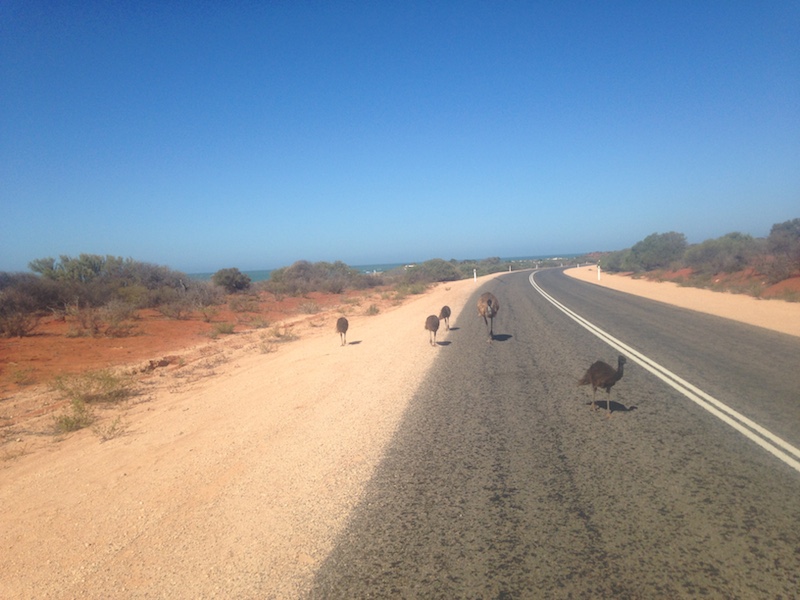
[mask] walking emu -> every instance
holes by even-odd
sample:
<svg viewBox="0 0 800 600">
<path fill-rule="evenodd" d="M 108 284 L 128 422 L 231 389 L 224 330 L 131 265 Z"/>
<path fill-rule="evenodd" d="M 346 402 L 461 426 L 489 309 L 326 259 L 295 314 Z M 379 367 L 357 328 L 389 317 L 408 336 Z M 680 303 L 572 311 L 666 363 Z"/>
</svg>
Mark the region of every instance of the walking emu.
<svg viewBox="0 0 800 600">
<path fill-rule="evenodd" d="M 425 329 L 429 331 L 429 340 L 431 345 L 434 346 L 436 345 L 436 333 L 439 327 L 439 319 L 436 315 L 431 315 L 427 317 L 425 324 Z"/>
<path fill-rule="evenodd" d="M 497 299 L 493 294 L 486 292 L 481 295 L 478 301 L 478 312 L 483 318 L 489 333 L 489 342 L 491 343 L 493 339 L 493 319 L 499 310 L 499 303 Z"/>
<path fill-rule="evenodd" d="M 583 377 L 579 382 L 579 385 L 591 385 L 593 389 L 593 410 L 596 410 L 595 395 L 598 388 L 604 389 L 608 395 L 607 406 L 607 417 L 611 415 L 610 394 L 610 389 L 623 377 L 623 367 L 627 360 L 625 356 L 619 355 L 618 360 L 618 367 L 616 370 L 605 362 L 601 361 L 597 361 L 590 366 Z"/>
<path fill-rule="evenodd" d="M 449 318 L 451 314 L 451 310 L 449 306 L 446 305 L 442 307 L 438 318 L 445 321 L 446 328 L 449 332 Z"/>
<path fill-rule="evenodd" d="M 346 333 L 348 329 L 349 325 L 348 321 L 345 317 L 341 317 L 337 320 L 336 327 L 336 331 L 340 334 L 341 342 L 342 346 L 346 345 Z"/>
</svg>

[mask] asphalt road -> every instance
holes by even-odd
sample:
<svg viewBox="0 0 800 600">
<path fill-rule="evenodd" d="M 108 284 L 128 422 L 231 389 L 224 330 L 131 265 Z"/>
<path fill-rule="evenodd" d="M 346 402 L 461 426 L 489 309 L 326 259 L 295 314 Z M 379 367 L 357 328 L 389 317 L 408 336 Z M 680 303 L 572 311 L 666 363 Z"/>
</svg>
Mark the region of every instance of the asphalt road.
<svg viewBox="0 0 800 600">
<path fill-rule="evenodd" d="M 575 385 L 591 362 L 600 358 L 614 365 L 619 352 L 566 315 L 532 287 L 527 273 L 514 273 L 487 282 L 455 320 L 457 328 L 440 337 L 439 358 L 410 405 L 401 426 L 349 524 L 315 579 L 311 598 L 797 598 L 800 591 L 800 472 L 691 400 L 632 359 L 611 395 L 612 417 L 590 407 L 591 389 Z M 549 271 L 537 274 L 536 282 L 555 299 L 641 353 L 798 447 L 800 439 L 800 343 L 795 339 L 606 290 Z M 474 306 L 481 291 L 492 291 L 502 303 L 491 345 Z"/>
</svg>

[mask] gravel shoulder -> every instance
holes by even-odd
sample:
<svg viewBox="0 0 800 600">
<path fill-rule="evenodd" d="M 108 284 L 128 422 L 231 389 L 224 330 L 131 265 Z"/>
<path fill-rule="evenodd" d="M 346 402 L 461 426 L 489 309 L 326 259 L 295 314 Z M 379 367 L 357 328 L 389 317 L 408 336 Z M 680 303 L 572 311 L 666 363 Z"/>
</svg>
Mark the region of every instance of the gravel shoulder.
<svg viewBox="0 0 800 600">
<path fill-rule="evenodd" d="M 477 286 L 470 280 L 441 284 L 423 295 L 376 316 L 351 317 L 347 346 L 341 348 L 333 314 L 324 327 L 304 328 L 298 340 L 281 345 L 275 353 L 259 351 L 257 338 L 242 334 L 226 347 L 199 348 L 203 372 L 192 378 L 178 378 L 178 371 L 165 370 L 152 378 L 144 392 L 128 403 L 122 414 L 124 433 L 105 440 L 87 429 L 0 462 L 0 574 L 0 598 L 212 598 L 289 598 L 301 596 L 358 502 L 406 408 L 441 347 L 430 347 L 424 319 L 447 303 L 453 310 L 452 325 L 478 316 L 466 302 Z M 702 291 L 683 287 L 665 294 L 669 285 L 602 275 L 603 284 L 649 286 L 660 301 L 674 302 Z M 787 334 L 800 335 L 800 305 L 789 305 L 789 312 L 775 319 Z M 753 301 L 735 317 L 745 319 L 761 305 L 777 312 L 786 303 L 740 298 Z M 708 311 L 717 310 L 720 301 L 700 300 Z M 594 274 L 584 269 L 573 270 L 590 280 Z M 437 339 L 447 341 L 447 333 L 441 328 Z"/>
</svg>

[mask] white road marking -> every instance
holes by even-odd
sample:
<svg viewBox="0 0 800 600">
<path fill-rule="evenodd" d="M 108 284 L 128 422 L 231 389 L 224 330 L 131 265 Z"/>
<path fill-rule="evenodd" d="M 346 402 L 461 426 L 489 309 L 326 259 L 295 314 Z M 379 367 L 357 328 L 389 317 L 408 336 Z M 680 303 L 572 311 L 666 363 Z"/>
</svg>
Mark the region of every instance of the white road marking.
<svg viewBox="0 0 800 600">
<path fill-rule="evenodd" d="M 732 427 L 800 473 L 800 450 L 728 406 L 688 382 L 588 321 L 547 294 L 535 281 L 536 271 L 529 276 L 529 281 L 533 288 L 552 304 L 586 329 L 668 384 L 701 407 Z"/>
</svg>

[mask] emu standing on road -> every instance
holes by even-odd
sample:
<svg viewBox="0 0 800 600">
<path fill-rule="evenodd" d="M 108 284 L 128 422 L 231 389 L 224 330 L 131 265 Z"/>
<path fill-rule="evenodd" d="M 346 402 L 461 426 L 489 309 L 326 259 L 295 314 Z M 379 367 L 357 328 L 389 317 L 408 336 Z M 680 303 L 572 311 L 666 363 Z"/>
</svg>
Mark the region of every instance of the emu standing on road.
<svg viewBox="0 0 800 600">
<path fill-rule="evenodd" d="M 449 331 L 449 318 L 451 314 L 451 310 L 449 306 L 446 305 L 442 307 L 439 316 L 439 320 L 445 320 L 446 330 Z"/>
<path fill-rule="evenodd" d="M 579 382 L 579 385 L 591 385 L 593 389 L 593 410 L 596 410 L 595 395 L 598 388 L 604 389 L 608 395 L 607 406 L 607 417 L 611 416 L 610 389 L 623 377 L 623 367 L 627 360 L 625 356 L 619 355 L 618 360 L 618 367 L 616 370 L 605 362 L 601 361 L 597 361 L 590 366 L 583 377 Z"/>
<path fill-rule="evenodd" d="M 481 295 L 478 301 L 478 313 L 483 317 L 489 333 L 489 342 L 491 343 L 493 339 L 493 319 L 499 310 L 499 303 L 496 297 L 492 293 L 486 292 Z"/>
<path fill-rule="evenodd" d="M 436 315 L 431 315 L 427 317 L 425 324 L 425 329 L 429 331 L 429 340 L 431 345 L 434 346 L 436 345 L 436 333 L 439 327 L 439 319 Z"/>
<path fill-rule="evenodd" d="M 340 334 L 341 342 L 342 346 L 346 345 L 346 333 L 348 329 L 349 325 L 348 321 L 345 317 L 341 317 L 337 320 L 336 327 L 336 331 Z"/>
</svg>

